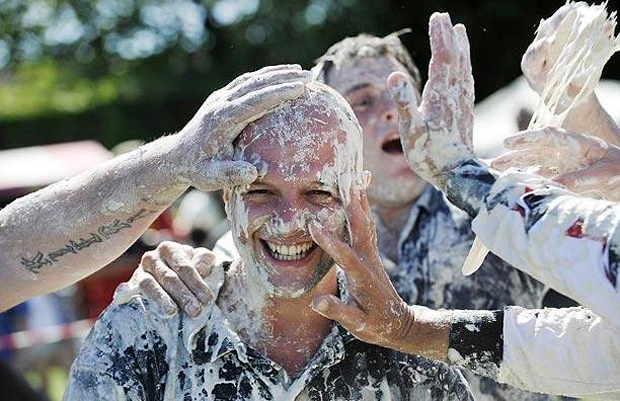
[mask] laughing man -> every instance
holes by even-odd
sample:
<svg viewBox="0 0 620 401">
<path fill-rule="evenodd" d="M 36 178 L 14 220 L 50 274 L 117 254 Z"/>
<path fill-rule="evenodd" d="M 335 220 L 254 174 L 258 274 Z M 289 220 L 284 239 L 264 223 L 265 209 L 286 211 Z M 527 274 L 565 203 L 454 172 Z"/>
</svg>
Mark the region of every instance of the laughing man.
<svg viewBox="0 0 620 401">
<path fill-rule="evenodd" d="M 361 196 L 368 181 L 362 170 L 361 128 L 348 104 L 337 92 L 317 82 L 310 82 L 303 95 L 247 126 L 236 142 L 236 157 L 254 164 L 259 172 L 258 180 L 248 186 L 237 186 L 225 191 L 226 207 L 239 257 L 225 267 L 224 285 L 216 295 L 216 302 L 195 320 L 182 313 L 165 319 L 156 313 L 145 299 L 138 297 L 126 305 L 110 307 L 100 318 L 89 336 L 72 368 L 66 398 L 70 400 L 85 399 L 218 399 L 293 399 L 352 400 L 367 399 L 471 399 L 471 394 L 461 374 L 442 365 L 362 343 L 311 309 L 312 299 L 325 293 L 347 297 L 347 280 L 331 259 L 312 240 L 307 228 L 310 221 L 316 221 L 347 242 L 350 232 L 344 209 L 352 198 Z"/>
</svg>

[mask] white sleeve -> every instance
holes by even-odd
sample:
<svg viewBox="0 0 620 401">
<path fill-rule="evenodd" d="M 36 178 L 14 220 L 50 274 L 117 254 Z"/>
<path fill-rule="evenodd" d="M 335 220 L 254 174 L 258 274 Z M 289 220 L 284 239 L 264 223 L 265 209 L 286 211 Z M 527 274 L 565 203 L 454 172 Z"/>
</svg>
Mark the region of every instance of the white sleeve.
<svg viewBox="0 0 620 401">
<path fill-rule="evenodd" d="M 620 399 L 620 331 L 591 311 L 582 307 L 574 308 L 531 310 L 515 307 L 507 307 L 504 311 L 504 345 L 503 358 L 497 381 L 531 391 L 575 397 L 585 396 L 609 399 Z"/>
<path fill-rule="evenodd" d="M 598 314 L 609 323 L 620 329 L 620 296 L 618 282 L 618 272 L 620 264 L 620 204 L 611 202 L 580 197 L 569 192 L 550 181 L 540 177 L 513 170 L 509 170 L 496 181 L 472 223 L 472 229 L 492 252 L 509 263 L 559 292 L 575 300 Z"/>
</svg>

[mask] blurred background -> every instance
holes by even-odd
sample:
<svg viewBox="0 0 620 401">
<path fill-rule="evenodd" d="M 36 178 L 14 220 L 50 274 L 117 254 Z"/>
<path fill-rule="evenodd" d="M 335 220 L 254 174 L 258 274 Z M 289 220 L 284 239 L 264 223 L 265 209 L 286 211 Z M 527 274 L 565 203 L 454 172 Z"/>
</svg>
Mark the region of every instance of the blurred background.
<svg viewBox="0 0 620 401">
<path fill-rule="evenodd" d="M 533 38 L 540 19 L 550 16 L 564 1 L 506 1 L 484 0 L 477 1 L 263 0 L 0 0 L 0 207 L 29 192 L 93 166 L 163 134 L 177 131 L 190 119 L 208 94 L 242 73 L 272 64 L 298 63 L 307 68 L 334 42 L 362 32 L 383 35 L 408 27 L 413 31 L 401 37 L 424 76 L 429 58 L 427 20 L 433 11 L 449 11 L 454 22 L 464 23 L 469 34 L 478 105 L 476 136 L 477 149 L 488 156 L 495 152 L 502 134 L 510 134 L 526 121 L 536 99 L 520 78 L 520 58 Z M 142 253 L 167 238 L 209 247 L 227 229 L 219 198 L 191 191 L 164 214 L 137 244 L 105 270 L 60 293 L 40 297 L 0 315 L 0 358 L 25 373 L 28 380 L 52 399 L 59 399 L 77 345 L 90 323 L 110 301 L 116 284 L 129 278 Z M 603 104 L 620 117 L 620 86 L 611 80 L 603 86 Z M 620 79 L 620 58 L 614 57 L 606 67 L 603 78 Z M 618 10 L 618 1 L 609 1 L 608 10 Z"/>
</svg>

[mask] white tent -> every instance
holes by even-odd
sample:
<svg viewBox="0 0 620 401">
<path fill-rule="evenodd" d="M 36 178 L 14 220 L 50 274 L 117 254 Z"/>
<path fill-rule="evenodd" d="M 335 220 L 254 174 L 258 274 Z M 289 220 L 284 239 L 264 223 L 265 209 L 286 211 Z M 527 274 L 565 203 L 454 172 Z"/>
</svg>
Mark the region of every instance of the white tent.
<svg viewBox="0 0 620 401">
<path fill-rule="evenodd" d="M 523 75 L 509 84 L 477 103 L 475 107 L 474 138 L 474 146 L 478 155 L 484 158 L 489 158 L 501 154 L 504 149 L 502 145 L 503 138 L 519 131 L 518 120 L 520 113 L 532 115 L 538 99 L 537 94 L 529 86 Z M 610 80 L 601 80 L 596 91 L 601 103 L 616 121 L 620 121 L 620 81 Z"/>
<path fill-rule="evenodd" d="M 74 175 L 98 165 L 112 158 L 112 153 L 96 141 L 81 141 L 58 144 L 20 148 L 0 151 L 0 192 L 42 187 Z"/>
</svg>

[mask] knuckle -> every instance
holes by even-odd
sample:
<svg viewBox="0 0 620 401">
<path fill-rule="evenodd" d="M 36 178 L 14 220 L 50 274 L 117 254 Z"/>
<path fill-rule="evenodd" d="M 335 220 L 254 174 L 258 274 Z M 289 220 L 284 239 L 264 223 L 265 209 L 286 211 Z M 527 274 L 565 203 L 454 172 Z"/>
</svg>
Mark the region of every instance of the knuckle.
<svg viewBox="0 0 620 401">
<path fill-rule="evenodd" d="M 174 247 L 175 243 L 174 243 L 170 241 L 164 241 L 158 245 L 157 250 L 165 252 L 170 252 Z"/>
<path fill-rule="evenodd" d="M 180 274 L 188 274 L 196 270 L 195 266 L 189 263 L 183 262 L 182 263 L 178 263 L 174 265 L 173 269 Z"/>
<path fill-rule="evenodd" d="M 348 252 L 345 252 L 341 257 L 344 264 L 349 267 L 353 267 L 357 265 L 358 263 L 357 257 Z"/>
<path fill-rule="evenodd" d="M 212 251 L 204 247 L 193 248 L 194 255 L 201 258 L 210 257 L 215 257 L 215 253 Z"/>
<path fill-rule="evenodd" d="M 212 267 L 215 263 L 216 259 L 216 255 L 213 253 L 209 251 L 208 253 L 204 253 L 197 256 L 197 263 L 199 263 L 205 266 L 206 267 Z"/>
<path fill-rule="evenodd" d="M 146 271 L 146 268 L 151 266 L 156 263 L 155 262 L 157 258 L 154 251 L 149 251 L 145 253 L 144 253 L 142 257 L 141 258 L 141 264 Z"/>
<path fill-rule="evenodd" d="M 149 275 L 147 275 L 143 277 L 138 281 L 138 288 L 143 292 L 147 293 L 151 293 L 155 291 L 158 285 L 154 278 Z"/>
<path fill-rule="evenodd" d="M 118 285 L 114 292 L 113 297 L 115 301 L 128 298 L 132 288 L 129 284 L 124 282 Z"/>
<path fill-rule="evenodd" d="M 160 274 L 160 278 L 162 283 L 169 284 L 173 284 L 179 281 L 178 275 L 173 271 L 170 269 L 164 269 Z"/>
</svg>

